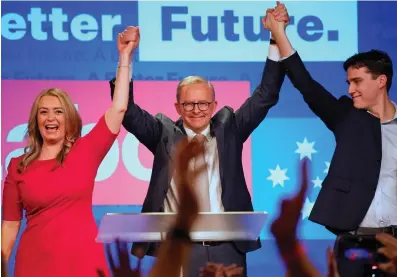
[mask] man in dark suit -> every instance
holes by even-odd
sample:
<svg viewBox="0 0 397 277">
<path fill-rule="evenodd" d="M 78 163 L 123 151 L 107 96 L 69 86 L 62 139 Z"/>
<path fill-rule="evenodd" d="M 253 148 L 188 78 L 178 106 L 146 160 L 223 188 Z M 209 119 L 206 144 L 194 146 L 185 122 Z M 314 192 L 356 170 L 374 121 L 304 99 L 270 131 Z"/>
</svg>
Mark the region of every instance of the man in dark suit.
<svg viewBox="0 0 397 277">
<path fill-rule="evenodd" d="M 277 13 L 268 13 L 270 29 L 275 39 L 280 52 L 282 62 L 293 85 L 299 90 L 308 106 L 326 125 L 334 134 L 336 141 L 336 147 L 327 176 L 323 182 L 321 190 L 310 215 L 309 219 L 326 227 L 338 235 L 334 249 L 337 253 L 338 264 L 341 277 L 372 276 L 367 273 L 372 270 L 371 266 L 349 261 L 338 251 L 339 247 L 348 248 L 353 245 L 346 245 L 346 240 L 341 240 L 347 233 L 360 235 L 365 234 L 374 235 L 378 233 L 387 232 L 397 235 L 397 121 L 396 104 L 389 99 L 389 92 L 392 84 L 393 70 L 392 62 L 389 56 L 384 52 L 373 50 L 355 55 L 346 60 L 343 66 L 347 73 L 348 92 L 351 97 L 343 96 L 338 99 L 333 96 L 310 76 L 298 54 L 292 47 L 285 33 L 282 21 L 278 22 L 278 17 L 285 15 L 285 8 Z"/>
<path fill-rule="evenodd" d="M 153 153 L 154 159 L 152 173 L 147 194 L 142 207 L 142 212 L 176 212 L 178 200 L 171 172 L 172 162 L 171 155 L 176 142 L 185 136 L 204 140 L 206 151 L 207 174 L 203 176 L 196 188 L 203 190 L 198 191 L 201 211 L 213 212 L 234 211 L 254 211 L 250 195 L 246 185 L 241 158 L 244 143 L 250 135 L 265 118 L 270 108 L 276 104 L 279 98 L 279 92 L 285 76 L 285 72 L 282 65 L 278 61 L 278 52 L 276 46 L 270 44 L 268 57 L 263 73 L 261 83 L 256 89 L 254 93 L 238 110 L 234 111 L 229 107 L 224 107 L 214 114 L 217 105 L 214 88 L 210 82 L 199 76 L 188 76 L 180 82 L 177 88 L 175 108 L 181 117 L 175 122 L 163 114 L 152 115 L 141 108 L 134 101 L 132 80 L 130 87 L 130 99 L 123 123 L 126 130 L 132 134 Z M 246 266 L 246 253 L 260 248 L 260 241 L 215 242 L 204 242 L 194 244 L 188 277 L 199 277 L 200 270 L 208 261 L 227 265 L 235 264 L 244 268 L 244 277 L 247 273 Z M 145 254 L 153 255 L 157 245 L 150 243 L 136 243 L 133 248 L 139 247 L 144 249 Z M 124 43 L 128 43 L 129 29 L 123 33 Z M 114 88 L 114 79 L 110 83 L 112 93 Z"/>
</svg>

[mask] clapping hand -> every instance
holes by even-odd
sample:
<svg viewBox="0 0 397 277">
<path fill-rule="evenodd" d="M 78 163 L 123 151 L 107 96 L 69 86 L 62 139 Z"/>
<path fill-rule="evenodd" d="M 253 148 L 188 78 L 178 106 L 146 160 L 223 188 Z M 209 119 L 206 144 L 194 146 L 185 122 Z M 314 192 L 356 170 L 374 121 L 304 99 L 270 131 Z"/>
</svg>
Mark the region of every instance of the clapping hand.
<svg viewBox="0 0 397 277">
<path fill-rule="evenodd" d="M 301 184 L 299 192 L 294 196 L 292 198 L 283 200 L 281 204 L 281 211 L 279 217 L 272 223 L 271 227 L 271 231 L 275 238 L 277 243 L 281 250 L 289 251 L 289 248 L 295 247 L 296 243 L 296 233 L 297 227 L 303 206 L 308 186 L 307 160 L 303 160 L 301 164 Z"/>
<path fill-rule="evenodd" d="M 340 277 L 338 270 L 337 263 L 336 259 L 334 254 L 330 248 L 327 248 L 327 261 L 328 269 L 326 277 Z"/>
<path fill-rule="evenodd" d="M 198 171 L 194 171 L 190 166 L 189 168 L 190 161 L 200 154 L 204 153 L 204 147 L 202 144 L 195 140 L 188 141 L 187 137 L 184 137 L 176 146 L 174 156 L 174 165 L 175 169 L 174 178 L 177 190 L 179 201 L 179 205 L 177 217 L 177 222 L 178 228 L 181 228 L 185 230 L 190 230 L 194 222 L 198 216 L 199 207 L 196 193 L 193 187 L 195 182 L 195 178 L 206 168 L 204 164 Z"/>
<path fill-rule="evenodd" d="M 116 257 L 113 256 L 109 245 L 105 245 L 106 251 L 109 261 L 110 269 L 113 277 L 141 277 L 141 259 L 138 259 L 138 263 L 136 268 L 132 269 L 130 266 L 130 255 L 128 249 L 127 243 L 118 241 L 116 241 L 117 249 L 117 253 Z M 98 277 L 105 277 L 104 271 L 98 271 Z M 118 260 L 119 266 L 114 265 L 116 260 Z"/>
<path fill-rule="evenodd" d="M 389 261 L 387 262 L 378 264 L 378 268 L 385 272 L 392 274 L 396 274 L 397 276 L 397 239 L 392 236 L 389 234 L 382 233 L 384 234 L 380 234 L 376 235 L 376 239 L 384 245 L 378 249 L 378 253 L 384 255 Z"/>
<path fill-rule="evenodd" d="M 207 263 L 207 265 L 203 268 L 201 268 L 200 275 L 200 277 L 238 277 L 242 275 L 244 271 L 244 267 L 239 267 L 235 264 L 234 264 L 227 266 L 222 265 L 224 264 L 211 263 Z"/>
</svg>

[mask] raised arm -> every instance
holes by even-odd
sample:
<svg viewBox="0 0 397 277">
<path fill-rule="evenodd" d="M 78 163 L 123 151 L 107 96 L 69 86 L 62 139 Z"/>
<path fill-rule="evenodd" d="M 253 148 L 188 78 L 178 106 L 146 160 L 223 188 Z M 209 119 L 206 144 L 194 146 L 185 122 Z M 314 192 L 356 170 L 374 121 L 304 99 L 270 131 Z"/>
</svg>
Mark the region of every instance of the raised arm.
<svg viewBox="0 0 397 277">
<path fill-rule="evenodd" d="M 129 85 L 129 97 L 127 109 L 124 116 L 122 123 L 123 127 L 130 133 L 134 135 L 141 143 L 153 153 L 155 152 L 158 143 L 161 137 L 161 124 L 159 120 L 145 110 L 138 106 L 134 101 L 133 81 L 131 81 Z M 110 80 L 111 96 L 113 97 L 115 86 L 115 80 Z"/>
<path fill-rule="evenodd" d="M 175 221 L 170 231 L 167 236 L 167 239 L 163 242 L 158 250 L 156 262 L 149 273 L 148 277 L 177 276 L 181 276 L 181 268 L 186 268 L 190 259 L 192 244 L 190 237 L 191 230 L 198 216 L 199 205 L 196 194 L 194 190 L 195 178 L 206 168 L 203 165 L 198 171 L 194 172 L 189 166 L 190 162 L 199 155 L 204 153 L 204 146 L 195 140 L 189 142 L 186 136 L 176 145 L 174 156 L 174 178 L 177 189 L 177 194 L 179 197 L 179 203 L 178 210 Z"/>
<path fill-rule="evenodd" d="M 102 161 L 112 146 L 120 130 L 121 125 L 128 110 L 129 94 L 129 82 L 132 63 L 131 63 L 133 54 L 139 43 L 139 31 L 138 27 L 128 27 L 123 33 L 118 35 L 117 42 L 117 46 L 119 54 L 119 60 L 116 80 L 112 85 L 112 104 L 105 114 L 88 134 L 81 140 L 87 151 L 90 151 L 89 157 L 94 160 L 93 166 L 92 168 L 96 170 L 99 165 Z M 128 31 L 129 35 L 127 39 L 124 34 Z"/>
<path fill-rule="evenodd" d="M 8 173 L 5 179 L 3 191 L 2 210 L 1 240 L 1 250 L 6 264 L 7 264 L 13 249 L 20 228 L 23 208 L 19 191 L 15 177 L 17 173 L 16 169 L 17 165 L 16 160 L 12 159 L 8 167 Z"/>
<path fill-rule="evenodd" d="M 119 132 L 125 113 L 127 109 L 128 102 L 129 82 L 129 74 L 131 65 L 132 55 L 134 51 L 137 47 L 139 43 L 139 29 L 136 27 L 132 27 L 130 40 L 126 41 L 122 34 L 119 34 L 117 38 L 117 46 L 119 54 L 119 61 L 116 81 L 115 84 L 113 97 L 111 106 L 108 110 L 105 115 L 105 120 L 107 125 L 111 132 L 115 133 L 115 134 Z"/>
<path fill-rule="evenodd" d="M 122 124 L 125 129 L 132 134 L 153 153 L 154 153 L 161 136 L 161 125 L 158 119 L 137 105 L 134 101 L 133 81 L 132 79 L 128 86 L 129 92 L 127 109 L 122 120 Z M 135 28 L 138 30 L 138 43 L 139 41 L 139 31 L 138 27 L 128 27 L 122 34 L 123 38 L 118 46 L 120 52 L 120 47 L 124 47 L 134 38 Z M 117 73 L 117 78 L 110 81 L 111 96 L 114 100 L 120 69 L 118 66 Z M 130 80 L 132 77 L 132 68 L 129 68 Z M 132 61 L 132 55 L 129 60 Z"/>
<path fill-rule="evenodd" d="M 307 256 L 297 238 L 297 231 L 302 210 L 307 193 L 308 181 L 308 172 L 307 165 L 308 159 L 301 161 L 300 168 L 301 182 L 299 191 L 293 196 L 291 198 L 285 199 L 281 202 L 279 216 L 275 219 L 271 225 L 271 231 L 274 237 L 279 252 L 287 271 L 287 277 L 293 277 L 297 276 L 302 277 L 321 277 L 321 275 L 314 265 L 311 262 Z"/>
<path fill-rule="evenodd" d="M 258 125 L 263 121 L 271 107 L 272 107 L 278 102 L 279 94 L 285 75 L 285 71 L 281 63 L 271 60 L 268 58 L 265 65 L 260 85 L 256 88 L 252 96 L 244 102 L 244 104 L 237 110 L 235 115 L 237 127 L 242 141 L 245 141 Z"/>
<path fill-rule="evenodd" d="M 303 96 L 304 100 L 312 111 L 326 124 L 328 128 L 332 130 L 341 119 L 343 110 L 343 106 L 340 101 L 339 101 L 321 85 L 313 79 L 305 67 L 298 53 L 293 48 L 289 40 L 283 27 L 283 22 L 279 21 L 278 15 L 286 11 L 284 5 L 282 5 L 278 12 L 266 14 L 270 24 L 269 28 L 274 36 L 282 58 L 282 62 L 285 67 L 288 76 L 295 88 L 297 88 Z"/>
<path fill-rule="evenodd" d="M 245 102 L 236 112 L 236 122 L 239 132 L 241 140 L 245 141 L 258 125 L 263 121 L 271 107 L 272 107 L 278 102 L 280 90 L 286 74 L 283 65 L 279 62 L 280 56 L 277 45 L 270 43 L 268 51 L 268 57 L 262 75 L 261 83 L 255 90 L 252 96 L 248 99 Z M 290 19 L 287 14 L 283 17 L 284 23 L 284 27 L 285 29 Z M 265 16 L 262 20 L 263 27 L 267 29 L 267 24 Z M 268 9 L 267 13 L 271 12 L 275 9 Z"/>
</svg>

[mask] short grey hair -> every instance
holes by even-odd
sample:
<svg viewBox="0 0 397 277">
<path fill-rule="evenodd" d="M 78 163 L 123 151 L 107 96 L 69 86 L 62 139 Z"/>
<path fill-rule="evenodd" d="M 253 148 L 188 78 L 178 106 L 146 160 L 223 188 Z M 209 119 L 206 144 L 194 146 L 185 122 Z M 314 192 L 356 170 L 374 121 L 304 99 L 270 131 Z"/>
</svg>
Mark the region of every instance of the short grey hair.
<svg viewBox="0 0 397 277">
<path fill-rule="evenodd" d="M 215 91 L 213 86 L 206 78 L 199 76 L 188 76 L 179 82 L 177 89 L 176 98 L 177 102 L 179 102 L 182 88 L 188 85 L 198 83 L 206 83 L 210 88 L 212 92 L 212 96 L 214 101 L 215 99 Z"/>
</svg>

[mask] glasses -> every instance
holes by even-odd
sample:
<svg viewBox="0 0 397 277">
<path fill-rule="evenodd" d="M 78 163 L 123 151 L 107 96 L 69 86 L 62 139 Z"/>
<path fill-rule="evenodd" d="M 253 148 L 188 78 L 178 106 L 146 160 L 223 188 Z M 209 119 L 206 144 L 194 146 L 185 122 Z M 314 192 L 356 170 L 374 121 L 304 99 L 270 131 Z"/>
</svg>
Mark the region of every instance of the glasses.
<svg viewBox="0 0 397 277">
<path fill-rule="evenodd" d="M 185 111 L 193 111 L 196 105 L 200 111 L 205 111 L 209 109 L 210 104 L 214 103 L 213 102 L 213 101 L 211 102 L 197 102 L 199 103 L 189 102 L 181 103 L 182 106 Z"/>
</svg>

